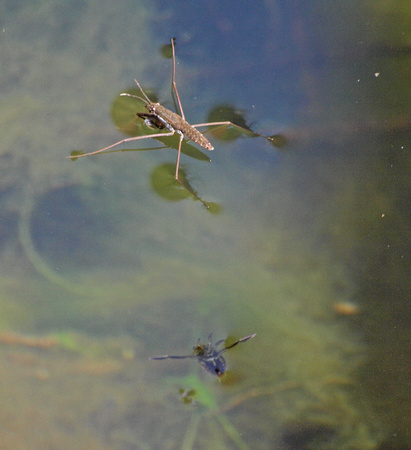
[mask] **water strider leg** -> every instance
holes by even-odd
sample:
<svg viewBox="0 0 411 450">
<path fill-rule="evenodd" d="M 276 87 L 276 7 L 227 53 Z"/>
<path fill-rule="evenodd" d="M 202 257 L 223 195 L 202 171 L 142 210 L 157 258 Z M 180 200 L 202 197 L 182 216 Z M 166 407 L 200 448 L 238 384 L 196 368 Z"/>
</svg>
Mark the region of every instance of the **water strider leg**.
<svg viewBox="0 0 411 450">
<path fill-rule="evenodd" d="M 161 133 L 142 136 L 138 136 L 134 137 L 126 138 L 115 143 L 109 146 L 96 151 L 84 154 L 80 154 L 66 157 L 69 159 L 76 159 L 82 157 L 94 155 L 100 153 L 101 153 L 107 150 L 123 143 L 149 138 L 162 137 L 170 136 L 174 135 L 175 131 L 172 131 L 168 133 Z"/>
<path fill-rule="evenodd" d="M 174 45 L 175 38 L 172 38 L 171 41 L 172 50 L 173 58 L 173 67 L 172 82 L 172 86 L 175 93 L 179 108 L 181 117 L 185 120 L 185 116 L 184 113 L 180 99 L 177 88 L 175 80 L 175 69 L 176 65 L 175 58 L 175 43 Z"/>
<path fill-rule="evenodd" d="M 178 183 L 198 200 L 208 209 L 209 209 L 209 204 L 203 200 L 196 194 L 194 190 L 182 182 L 179 178 L 179 164 L 181 152 L 181 148 L 184 136 L 182 133 L 180 136 L 176 165 L 176 170 L 174 178 Z"/>
<path fill-rule="evenodd" d="M 179 142 L 177 158 L 176 163 L 175 179 L 178 180 L 179 180 L 178 174 L 179 170 L 179 164 L 180 160 L 181 150 L 182 143 L 184 136 L 183 134 L 180 134 L 180 138 Z"/>
<path fill-rule="evenodd" d="M 173 59 L 172 85 L 178 104 L 181 116 L 185 121 L 185 117 L 184 113 L 178 92 L 175 80 L 175 69 L 176 65 L 175 56 L 175 49 L 174 38 L 171 38 L 172 53 Z M 181 152 L 181 148 L 184 135 L 180 133 L 180 137 L 178 149 L 176 164 L 175 179 L 184 187 L 186 187 L 179 179 L 178 175 Z"/>
<path fill-rule="evenodd" d="M 194 128 L 206 126 L 215 126 L 219 127 L 226 126 L 232 126 L 247 133 L 250 133 L 256 136 L 265 138 L 266 139 L 271 141 L 275 140 L 272 137 L 261 134 L 245 128 L 238 125 L 232 122 L 228 121 L 223 121 L 221 122 L 214 122 L 198 124 L 190 125 Z"/>
<path fill-rule="evenodd" d="M 178 356 L 168 355 L 160 355 L 162 356 L 151 357 L 147 358 L 150 360 L 154 360 L 173 359 L 187 359 L 192 358 L 190 359 L 197 358 L 197 355 Z"/>
<path fill-rule="evenodd" d="M 256 333 L 253 334 L 248 336 L 247 336 L 236 341 L 232 344 L 227 347 L 223 348 L 222 350 L 218 352 L 218 356 L 219 355 L 227 350 L 232 348 L 238 344 L 242 342 L 244 342 L 255 337 L 256 335 Z"/>
<path fill-rule="evenodd" d="M 196 198 L 208 209 L 209 205 L 203 200 L 190 188 L 183 183 L 179 178 L 179 168 L 182 144 L 184 137 L 183 133 L 180 136 L 176 164 L 175 178 L 178 183 L 185 189 L 189 192 Z M 175 70 L 176 66 L 174 37 L 171 41 L 173 60 L 172 88 L 173 88 L 176 98 L 182 119 L 185 120 L 185 116 L 181 102 L 178 92 L 175 80 Z"/>
</svg>

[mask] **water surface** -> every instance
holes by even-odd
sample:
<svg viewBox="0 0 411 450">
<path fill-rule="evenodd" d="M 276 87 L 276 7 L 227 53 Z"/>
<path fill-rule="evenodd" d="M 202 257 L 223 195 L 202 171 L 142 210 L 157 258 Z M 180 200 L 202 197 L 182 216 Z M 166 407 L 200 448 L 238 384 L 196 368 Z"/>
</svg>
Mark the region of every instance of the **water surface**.
<svg viewBox="0 0 411 450">
<path fill-rule="evenodd" d="M 382 448 L 408 445 L 404 342 L 406 338 L 406 272 L 409 220 L 406 202 L 409 86 L 406 18 L 409 13 L 406 2 L 270 2 L 244 3 L 233 9 L 229 2 L 179 2 L 178 8 L 168 2 L 121 1 L 109 6 L 90 0 L 73 4 L 45 1 L 1 5 L 2 126 L 0 283 L 2 383 L 1 448 Z M 121 106 L 118 94 L 133 87 L 136 77 L 151 96 L 171 109 L 171 63 L 162 50 L 172 36 L 177 42 L 177 84 L 187 119 L 192 123 L 206 122 L 209 112 L 230 109 L 256 132 L 281 135 L 282 146 L 246 136 L 230 141 L 208 132 L 216 150 L 204 156 L 185 146 L 181 171 L 201 198 L 218 206 L 210 212 L 195 198 L 172 188 L 158 190 L 158 172 L 172 170 L 176 155 L 173 142 L 143 141 L 120 148 L 145 150 L 119 152 L 71 161 L 66 158 L 73 150 L 92 151 L 124 138 L 117 121 L 126 117 L 134 127 L 133 103 Z M 199 337 L 204 341 L 211 332 L 214 340 L 235 339 L 257 332 L 257 337 L 225 353 L 229 370 L 222 382 L 206 373 L 195 361 L 148 361 L 149 356 L 160 354 L 189 354 Z"/>
</svg>

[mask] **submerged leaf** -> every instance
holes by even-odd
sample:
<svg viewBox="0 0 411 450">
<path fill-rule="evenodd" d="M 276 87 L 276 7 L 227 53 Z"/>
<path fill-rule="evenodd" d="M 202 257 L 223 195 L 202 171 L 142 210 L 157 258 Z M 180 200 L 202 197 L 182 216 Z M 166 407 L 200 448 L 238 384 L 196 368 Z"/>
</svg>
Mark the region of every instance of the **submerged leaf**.
<svg viewBox="0 0 411 450">
<path fill-rule="evenodd" d="M 179 201 L 191 197 L 192 194 L 179 183 L 174 178 L 175 168 L 174 164 L 166 163 L 155 168 L 151 175 L 151 185 L 155 192 L 161 197 L 170 201 Z M 179 172 L 179 176 L 182 183 L 187 184 L 186 176 L 184 169 L 180 168 Z"/>
<path fill-rule="evenodd" d="M 71 155 L 71 160 L 73 161 L 75 161 L 79 158 L 75 158 L 75 156 L 79 156 L 84 154 L 84 152 L 79 150 L 73 150 L 70 155 Z"/>
</svg>

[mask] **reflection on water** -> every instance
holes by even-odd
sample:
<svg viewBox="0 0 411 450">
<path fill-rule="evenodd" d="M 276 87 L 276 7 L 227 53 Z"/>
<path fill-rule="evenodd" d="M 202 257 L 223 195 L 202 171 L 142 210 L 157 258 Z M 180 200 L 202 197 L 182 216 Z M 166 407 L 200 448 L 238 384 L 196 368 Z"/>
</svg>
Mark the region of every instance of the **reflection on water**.
<svg viewBox="0 0 411 450">
<path fill-rule="evenodd" d="M 281 7 L 271 2 L 259 3 L 251 12 L 210 1 L 196 23 L 193 3 L 175 12 L 170 5 L 154 12 L 123 0 L 107 6 L 92 0 L 73 6 L 45 0 L 32 5 L 0 5 L 3 31 L 2 116 L 4 136 L 1 152 L 0 341 L 3 386 L 0 428 L 1 448 L 199 448 L 379 448 L 407 446 L 406 381 L 403 346 L 408 325 L 404 317 L 406 292 L 407 172 L 404 92 L 406 53 L 383 52 L 388 47 L 404 48 L 403 35 L 381 36 L 379 22 L 395 18 L 396 31 L 404 19 L 385 1 L 374 2 L 372 12 L 351 2 L 323 9 L 319 2 Z M 210 215 L 190 193 L 173 183 L 176 142 L 149 143 L 141 152 L 126 148 L 73 163 L 65 158 L 75 149 L 86 152 L 139 133 L 143 123 L 134 120 L 139 105 L 119 95 L 135 78 L 147 81 L 147 93 L 170 109 L 170 62 L 160 51 L 173 35 L 178 39 L 177 81 L 185 112 L 191 123 L 205 122 L 208 111 L 234 114 L 240 125 L 265 134 L 278 134 L 281 151 L 262 139 L 210 135 L 215 147 L 211 160 L 192 143 L 184 144 L 181 176 L 196 196 L 215 205 Z M 236 346 L 226 354 L 227 374 L 221 382 L 188 361 L 154 363 L 147 357 L 164 353 L 179 354 L 210 333 L 217 339 L 258 333 L 247 345 Z"/>
</svg>

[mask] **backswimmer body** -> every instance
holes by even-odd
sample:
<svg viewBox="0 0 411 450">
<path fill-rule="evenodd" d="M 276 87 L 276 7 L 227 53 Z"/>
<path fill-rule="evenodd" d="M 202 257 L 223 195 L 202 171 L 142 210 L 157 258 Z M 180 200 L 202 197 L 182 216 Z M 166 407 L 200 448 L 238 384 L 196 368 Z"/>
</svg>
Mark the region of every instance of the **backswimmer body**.
<svg viewBox="0 0 411 450">
<path fill-rule="evenodd" d="M 200 364 L 205 370 L 214 375 L 220 377 L 226 372 L 226 363 L 222 353 L 232 348 L 238 344 L 246 341 L 256 336 L 255 332 L 254 334 L 247 336 L 236 341 L 232 344 L 217 351 L 217 347 L 225 342 L 225 340 L 218 341 L 214 344 L 212 344 L 212 334 L 209 335 L 208 340 L 206 344 L 201 344 L 199 340 L 196 346 L 193 347 L 194 352 L 192 355 L 178 356 L 173 356 L 165 355 L 148 358 L 151 360 L 174 359 L 188 359 L 197 358 Z"/>
</svg>

